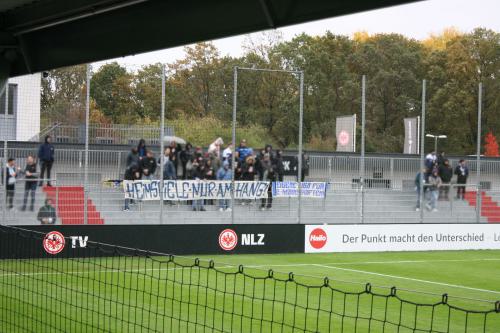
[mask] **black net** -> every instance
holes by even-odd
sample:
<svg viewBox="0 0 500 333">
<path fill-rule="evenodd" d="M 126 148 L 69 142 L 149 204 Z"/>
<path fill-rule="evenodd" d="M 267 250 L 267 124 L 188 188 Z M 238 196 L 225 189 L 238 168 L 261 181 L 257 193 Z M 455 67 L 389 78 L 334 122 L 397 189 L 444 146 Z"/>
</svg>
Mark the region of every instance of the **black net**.
<svg viewBox="0 0 500 333">
<path fill-rule="evenodd" d="M 327 279 L 315 284 L 302 282 L 292 274 L 284 275 L 270 270 L 265 272 L 239 267 L 217 265 L 212 261 L 170 256 L 160 256 L 144 251 L 90 242 L 83 248 L 74 245 L 86 240 L 78 237 L 61 238 L 19 228 L 0 226 L 0 332 L 322 332 L 385 332 L 389 333 L 424 332 L 481 332 L 498 333 L 500 329 L 500 303 L 490 309 L 468 309 L 455 306 L 449 303 L 445 294 L 439 302 L 425 304 L 407 300 L 394 288 L 387 294 L 377 293 L 368 285 L 357 291 L 343 290 Z M 43 244 L 52 252 L 58 251 L 63 238 L 65 243 L 64 250 L 56 256 L 45 253 Z"/>
</svg>

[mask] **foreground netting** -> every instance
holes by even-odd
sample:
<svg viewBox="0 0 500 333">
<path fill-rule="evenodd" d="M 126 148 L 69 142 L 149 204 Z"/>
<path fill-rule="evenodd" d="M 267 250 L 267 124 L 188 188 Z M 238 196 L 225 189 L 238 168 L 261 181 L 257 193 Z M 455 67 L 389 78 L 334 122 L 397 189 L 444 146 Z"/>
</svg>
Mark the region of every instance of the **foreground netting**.
<svg viewBox="0 0 500 333">
<path fill-rule="evenodd" d="M 389 294 L 375 293 L 369 284 L 357 292 L 343 289 L 326 279 L 321 283 L 303 283 L 291 273 L 287 275 L 248 269 L 243 267 L 217 266 L 213 262 L 172 256 L 152 256 L 150 252 L 90 242 L 82 249 L 75 239 L 76 248 L 72 248 L 72 239 L 66 238 L 65 250 L 56 257 L 40 258 L 44 251 L 42 245 L 45 234 L 17 228 L 0 226 L 0 309 L 0 332 L 249 332 L 448 332 L 500 332 L 500 304 L 489 310 L 464 309 L 449 304 L 445 294 L 438 303 L 422 304 L 404 299 L 394 287 Z"/>
</svg>

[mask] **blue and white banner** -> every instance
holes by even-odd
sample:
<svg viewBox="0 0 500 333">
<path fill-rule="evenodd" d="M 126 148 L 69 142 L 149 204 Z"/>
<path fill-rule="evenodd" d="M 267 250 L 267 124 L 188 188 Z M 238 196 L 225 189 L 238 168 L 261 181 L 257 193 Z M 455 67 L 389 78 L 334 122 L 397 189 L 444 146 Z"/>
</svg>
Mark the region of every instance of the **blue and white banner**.
<svg viewBox="0 0 500 333">
<path fill-rule="evenodd" d="M 298 187 L 298 182 L 292 181 L 288 181 L 284 182 L 272 182 L 272 197 L 298 197 L 299 190 Z M 301 197 L 308 198 L 325 198 L 326 192 L 327 182 L 301 182 Z"/>
<path fill-rule="evenodd" d="M 232 186 L 231 181 L 214 181 L 192 180 L 165 180 L 163 187 L 163 194 L 160 190 L 160 180 L 147 180 L 129 181 L 125 180 L 123 183 L 125 198 L 140 200 L 168 200 L 172 201 L 185 200 L 210 199 L 231 199 Z M 256 182 L 244 181 L 235 181 L 235 199 L 256 199 L 267 198 L 267 194 L 269 186 L 269 182 L 255 181 Z"/>
</svg>

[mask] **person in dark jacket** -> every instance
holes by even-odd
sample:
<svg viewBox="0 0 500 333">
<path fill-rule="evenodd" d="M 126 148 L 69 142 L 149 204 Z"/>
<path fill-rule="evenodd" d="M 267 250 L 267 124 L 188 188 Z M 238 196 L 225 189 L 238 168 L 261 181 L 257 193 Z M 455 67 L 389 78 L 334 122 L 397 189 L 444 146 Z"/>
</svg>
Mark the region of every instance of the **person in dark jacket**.
<svg viewBox="0 0 500 333">
<path fill-rule="evenodd" d="M 274 164 L 276 169 L 277 180 L 281 182 L 283 181 L 285 170 L 284 171 L 283 160 L 283 154 L 281 150 L 279 150 L 276 152 L 275 161 L 273 164 Z"/>
<path fill-rule="evenodd" d="M 182 179 L 189 179 L 192 169 L 193 151 L 191 143 L 187 143 L 183 150 L 180 152 L 179 157 L 181 162 L 182 168 Z"/>
<path fill-rule="evenodd" d="M 139 157 L 137 147 L 136 148 L 135 146 L 131 148 L 131 150 L 127 156 L 126 162 L 126 166 L 127 168 L 133 164 L 134 164 L 137 166 L 139 166 Z"/>
<path fill-rule="evenodd" d="M 40 145 L 38 152 L 38 158 L 41 164 L 40 179 L 39 186 L 43 186 L 44 175 L 46 175 L 47 179 L 47 186 L 51 187 L 50 177 L 51 179 L 51 171 L 54 161 L 55 149 L 51 142 L 52 142 L 52 138 L 48 134 L 45 138 L 44 144 Z"/>
<path fill-rule="evenodd" d="M 455 169 L 455 173 L 457 176 L 457 184 L 459 184 L 459 186 L 457 186 L 457 199 L 461 199 L 464 200 L 465 196 L 467 179 L 469 175 L 469 170 L 466 164 L 465 160 L 461 159 L 459 163 Z"/>
<path fill-rule="evenodd" d="M 31 195 L 30 211 L 34 211 L 35 196 L 37 184 L 37 180 L 36 179 L 38 175 L 37 172 L 37 166 L 32 155 L 27 157 L 26 166 L 24 171 L 25 179 L 25 187 L 23 203 L 21 210 L 25 211 L 27 206 L 28 196 Z"/>
<path fill-rule="evenodd" d="M 306 174 L 308 177 L 309 171 L 309 157 L 304 152 L 302 155 L 302 167 L 301 178 L 301 182 L 304 182 Z M 297 168 L 298 166 L 298 160 L 297 162 Z"/>
<path fill-rule="evenodd" d="M 427 178 L 426 176 L 428 172 L 426 168 L 424 168 L 419 172 L 418 172 L 415 178 L 414 185 L 415 183 L 415 188 L 417 196 L 416 206 L 415 210 L 420 212 L 420 204 L 421 202 L 420 198 L 421 190 L 421 182 L 423 182 L 424 198 L 425 200 L 425 193 L 427 188 L 425 186 Z"/>
<path fill-rule="evenodd" d="M 442 181 L 442 186 L 440 187 L 440 191 L 439 196 L 440 200 L 449 200 L 449 194 L 451 182 L 453 175 L 453 170 L 449 163 L 449 159 L 444 159 L 444 160 L 441 166 L 440 164 L 439 171 L 439 175 Z"/>
<path fill-rule="evenodd" d="M 152 179 L 155 173 L 157 167 L 156 160 L 155 160 L 153 152 L 150 150 L 148 150 L 145 157 L 141 160 L 140 161 L 139 165 L 144 179 Z"/>
<path fill-rule="evenodd" d="M 21 169 L 15 165 L 15 158 L 9 158 L 7 162 L 6 169 L 5 177 L 6 185 L 6 197 L 7 207 L 9 210 L 13 208 L 13 200 L 15 195 L 15 191 L 16 179 Z"/>
<path fill-rule="evenodd" d="M 139 160 L 141 160 L 146 157 L 147 151 L 146 144 L 144 139 L 140 139 L 139 144 L 138 142 L 137 152 Z"/>
<path fill-rule="evenodd" d="M 261 199 L 261 210 L 270 209 L 272 208 L 272 182 L 276 181 L 276 176 L 275 167 L 272 163 L 271 157 L 269 152 L 266 152 L 263 157 L 261 164 L 262 164 L 263 174 L 263 181 L 269 182 L 268 193 L 267 198 Z"/>
<path fill-rule="evenodd" d="M 133 163 L 127 167 L 125 172 L 124 179 L 124 180 L 128 180 L 133 181 L 142 179 L 141 178 L 141 174 L 139 165 L 137 163 Z M 134 204 L 134 200 L 132 199 L 125 198 L 124 211 L 129 211 L 130 209 L 130 204 Z"/>
<path fill-rule="evenodd" d="M 56 209 L 53 206 L 52 200 L 49 198 L 45 200 L 45 205 L 40 208 L 37 215 L 37 220 L 41 222 L 41 224 L 55 224 L 57 219 Z"/>
</svg>

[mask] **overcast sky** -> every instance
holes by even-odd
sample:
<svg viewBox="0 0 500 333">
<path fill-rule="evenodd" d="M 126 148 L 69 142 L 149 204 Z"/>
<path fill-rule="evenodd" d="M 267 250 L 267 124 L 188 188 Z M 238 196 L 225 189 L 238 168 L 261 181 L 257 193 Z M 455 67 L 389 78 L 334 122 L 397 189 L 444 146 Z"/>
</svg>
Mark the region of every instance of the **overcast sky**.
<svg viewBox="0 0 500 333">
<path fill-rule="evenodd" d="M 285 40 L 290 40 L 295 36 L 304 32 L 310 35 L 321 35 L 328 31 L 338 34 L 351 36 L 358 31 L 365 31 L 370 34 L 379 33 L 399 33 L 412 38 L 425 39 L 432 33 L 437 34 L 449 27 L 454 27 L 463 32 L 468 32 L 477 27 L 483 27 L 500 32 L 500 0 L 428 0 L 411 4 L 392 7 L 306 23 L 279 29 L 282 33 Z M 119 62 L 130 67 L 134 67 L 155 62 L 171 63 L 178 59 L 183 58 L 184 54 L 182 47 L 179 47 L 110 60 Z M 245 39 L 245 34 L 234 37 L 221 39 L 212 41 L 223 55 L 239 56 L 243 54 L 242 43 Z"/>
</svg>

